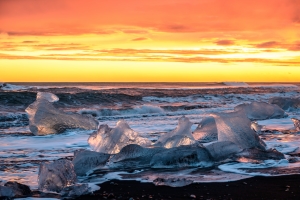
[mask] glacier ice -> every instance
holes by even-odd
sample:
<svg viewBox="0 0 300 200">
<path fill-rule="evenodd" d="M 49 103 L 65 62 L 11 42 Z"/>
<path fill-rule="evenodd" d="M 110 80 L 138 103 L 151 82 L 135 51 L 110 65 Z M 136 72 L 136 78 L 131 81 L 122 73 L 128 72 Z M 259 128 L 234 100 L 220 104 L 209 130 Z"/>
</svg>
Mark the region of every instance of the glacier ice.
<svg viewBox="0 0 300 200">
<path fill-rule="evenodd" d="M 180 119 L 179 117 L 178 125 L 175 129 L 170 132 L 166 133 L 159 138 L 154 145 L 157 146 L 168 148 L 177 147 L 183 145 L 191 145 L 196 143 L 197 142 L 194 138 L 191 131 L 191 127 L 193 124 L 187 117 L 183 116 Z"/>
<path fill-rule="evenodd" d="M 64 188 L 63 189 L 60 193 L 62 197 L 76 197 L 88 194 L 90 193 L 90 189 L 88 184 L 87 183 L 79 184 L 81 183 L 76 183 L 76 184 L 69 186 L 68 186 Z"/>
<path fill-rule="evenodd" d="M 3 197 L 11 198 L 14 197 L 14 192 L 12 188 L 5 186 L 1 186 L 0 184 L 0 199 Z"/>
<path fill-rule="evenodd" d="M 166 149 L 165 151 L 155 154 L 151 160 L 150 164 L 152 168 L 171 168 L 192 167 L 208 167 L 212 165 L 213 164 L 212 159 L 207 149 L 202 146 L 194 145 L 183 145 L 185 146 L 173 147 L 175 148 Z"/>
<path fill-rule="evenodd" d="M 300 120 L 295 118 L 290 119 L 293 121 L 295 130 L 298 131 L 300 131 Z"/>
<path fill-rule="evenodd" d="M 86 175 L 87 172 L 92 169 L 98 166 L 104 166 L 108 160 L 110 156 L 109 154 L 100 153 L 92 151 L 84 150 L 79 150 L 74 152 L 74 156 L 73 161 L 74 169 L 77 175 L 81 176 Z"/>
<path fill-rule="evenodd" d="M 251 122 L 247 117 L 244 112 L 232 112 L 230 113 L 223 113 L 211 114 L 215 119 L 218 131 L 218 141 L 230 141 L 234 143 L 243 149 L 256 147 L 260 149 L 265 150 L 265 144 L 251 128 Z"/>
<path fill-rule="evenodd" d="M 271 104 L 275 104 L 279 106 L 281 108 L 285 110 L 288 110 L 290 108 L 300 108 L 300 99 L 298 98 L 279 97 L 274 97 L 270 99 L 269 98 L 269 103 Z"/>
<path fill-rule="evenodd" d="M 251 129 L 255 131 L 257 134 L 261 134 L 261 129 L 262 131 L 263 126 L 258 124 L 256 121 L 252 121 L 251 124 Z"/>
<path fill-rule="evenodd" d="M 206 117 L 202 119 L 202 120 L 199 124 L 195 131 L 193 133 L 194 138 L 197 140 L 201 142 L 210 142 L 215 141 L 218 139 L 217 136 L 217 129 L 215 121 L 216 120 L 212 117 Z"/>
<path fill-rule="evenodd" d="M 58 160 L 53 161 L 55 162 L 49 163 L 44 163 L 40 164 L 38 176 L 38 182 L 39 190 L 45 191 L 43 190 L 50 191 L 59 192 L 64 188 L 68 186 L 73 185 L 77 181 L 77 177 L 75 171 L 74 172 L 74 167 L 71 161 L 65 159 L 62 159 Z"/>
<path fill-rule="evenodd" d="M 110 154 L 114 154 L 119 153 L 121 149 L 127 145 L 132 144 L 137 144 L 143 146 L 149 146 L 152 144 L 151 141 L 146 138 L 141 137 L 138 133 L 131 129 L 125 120 L 119 120 L 117 123 L 115 128 L 111 128 L 107 125 L 106 124 L 102 125 L 99 126 L 98 131 L 94 132 L 88 139 L 88 142 L 91 147 L 94 151 Z"/>
<path fill-rule="evenodd" d="M 66 113 L 54 107 L 52 103 L 59 100 L 57 96 L 51 93 L 38 92 L 36 101 L 27 107 L 26 109 L 29 119 L 29 128 L 31 132 L 35 135 L 46 135 L 51 134 L 60 133 L 68 129 L 79 128 L 91 130 L 89 129 L 97 129 L 98 123 L 96 120 L 89 116 L 83 116 L 79 114 L 72 114 Z"/>
<path fill-rule="evenodd" d="M 285 159 L 285 155 L 275 149 L 262 150 L 255 148 L 251 148 L 249 149 L 245 149 L 242 151 L 234 155 L 234 159 L 241 162 L 255 162 L 265 160 L 278 160 Z"/>
<path fill-rule="evenodd" d="M 219 142 L 215 142 L 210 144 L 206 146 L 206 148 L 212 157 L 215 161 L 219 161 L 227 158 L 232 155 L 242 151 L 242 150 L 239 146 L 232 142 L 228 141 L 221 141 Z"/>
<path fill-rule="evenodd" d="M 283 109 L 281 109 L 278 105 L 265 103 L 266 102 L 253 102 L 249 104 L 246 104 L 248 103 L 237 105 L 234 109 L 234 111 L 241 111 L 245 112 L 245 113 L 250 120 L 260 120 L 276 118 L 282 118 L 286 116 L 286 115 Z"/>
<path fill-rule="evenodd" d="M 38 92 L 37 94 L 37 98 L 35 99 L 40 100 L 47 100 L 49 102 L 55 102 L 59 101 L 59 98 L 54 94 L 47 92 Z"/>
<path fill-rule="evenodd" d="M 29 195 L 31 194 L 31 190 L 30 190 L 29 186 L 22 184 L 19 183 L 14 181 L 10 181 L 4 184 L 4 186 L 11 188 L 13 191 L 14 197 L 20 197 L 24 196 Z"/>
<path fill-rule="evenodd" d="M 131 168 L 135 167 L 137 168 L 144 167 L 148 167 L 150 166 L 150 162 L 153 156 L 158 153 L 162 152 L 167 149 L 159 147 L 155 148 L 148 148 L 142 147 L 136 144 L 130 144 L 124 147 L 123 147 L 119 153 L 114 155 L 110 160 L 109 167 L 112 168 L 117 168 L 121 167 L 125 168 L 129 167 Z"/>
</svg>

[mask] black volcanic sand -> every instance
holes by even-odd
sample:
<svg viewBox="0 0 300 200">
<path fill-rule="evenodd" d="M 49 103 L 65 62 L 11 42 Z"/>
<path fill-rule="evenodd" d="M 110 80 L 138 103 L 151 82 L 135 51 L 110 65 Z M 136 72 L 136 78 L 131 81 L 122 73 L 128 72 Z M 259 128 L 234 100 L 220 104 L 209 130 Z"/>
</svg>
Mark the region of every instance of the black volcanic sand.
<svg viewBox="0 0 300 200">
<path fill-rule="evenodd" d="M 137 181 L 123 181 L 113 180 L 100 185 L 101 189 L 95 192 L 91 195 L 82 196 L 76 199 L 78 200 L 85 199 L 129 199 L 131 198 L 135 200 L 138 199 L 183 199 L 296 199 L 300 200 L 300 175 L 288 175 L 290 176 L 267 177 L 255 177 L 232 182 L 218 183 L 195 183 L 188 186 L 175 188 L 166 186 L 156 186 L 151 183 L 141 183 Z"/>
</svg>

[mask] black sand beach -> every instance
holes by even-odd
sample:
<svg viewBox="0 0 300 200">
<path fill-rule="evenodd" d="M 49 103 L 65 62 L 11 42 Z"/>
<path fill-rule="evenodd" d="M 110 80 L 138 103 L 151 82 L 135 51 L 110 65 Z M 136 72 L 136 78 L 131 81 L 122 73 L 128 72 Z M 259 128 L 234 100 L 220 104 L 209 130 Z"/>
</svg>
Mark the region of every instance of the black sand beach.
<svg viewBox="0 0 300 200">
<path fill-rule="evenodd" d="M 137 181 L 123 181 L 113 180 L 100 185 L 101 189 L 95 192 L 91 195 L 84 196 L 77 198 L 77 200 L 90 199 L 92 200 L 97 199 L 151 199 L 155 200 L 168 199 L 300 199 L 300 175 L 288 175 L 290 176 L 267 177 L 255 177 L 237 181 L 221 183 L 196 183 L 188 186 L 175 188 L 166 186 L 156 186 L 151 183 L 141 183 Z"/>
</svg>

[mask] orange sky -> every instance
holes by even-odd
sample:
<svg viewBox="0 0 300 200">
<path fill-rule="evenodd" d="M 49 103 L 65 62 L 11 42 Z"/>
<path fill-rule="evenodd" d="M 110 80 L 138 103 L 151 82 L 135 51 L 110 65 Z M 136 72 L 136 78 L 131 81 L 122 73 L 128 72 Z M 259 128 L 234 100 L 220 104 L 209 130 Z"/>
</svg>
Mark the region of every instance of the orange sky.
<svg viewBox="0 0 300 200">
<path fill-rule="evenodd" d="M 148 1 L 138 0 L 106 0 L 0 0 L 0 81 L 135 81 L 277 81 L 300 81 L 300 0 L 264 0 L 260 1 L 244 0 L 155 0 Z"/>
</svg>

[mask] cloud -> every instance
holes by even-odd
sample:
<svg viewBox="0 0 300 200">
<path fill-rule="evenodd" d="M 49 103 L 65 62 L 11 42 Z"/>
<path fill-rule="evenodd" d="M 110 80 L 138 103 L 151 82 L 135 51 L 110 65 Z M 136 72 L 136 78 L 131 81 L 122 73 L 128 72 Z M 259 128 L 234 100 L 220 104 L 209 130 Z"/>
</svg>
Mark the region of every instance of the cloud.
<svg viewBox="0 0 300 200">
<path fill-rule="evenodd" d="M 294 44 L 289 47 L 288 50 L 295 51 L 300 51 L 300 42 L 298 42 Z"/>
<path fill-rule="evenodd" d="M 139 41 L 148 40 L 148 38 L 142 37 L 138 37 L 140 38 L 135 38 L 130 41 Z"/>
<path fill-rule="evenodd" d="M 227 46 L 232 45 L 235 43 L 233 40 L 219 40 L 215 42 L 217 45 Z"/>
<path fill-rule="evenodd" d="M 156 54 L 164 55 L 168 54 L 175 55 L 187 55 L 185 56 L 192 55 L 212 55 L 231 54 L 238 53 L 238 51 L 214 49 L 209 49 L 189 50 L 171 50 L 173 49 L 168 50 L 164 50 L 146 49 L 122 49 L 118 48 L 116 49 L 108 49 L 94 50 L 94 52 L 99 53 L 105 55 L 131 55 L 151 54 L 151 55 Z"/>
<path fill-rule="evenodd" d="M 249 58 L 215 58 L 203 56 L 196 56 L 172 55 L 166 56 L 168 55 L 146 55 L 148 54 L 142 55 L 135 55 L 125 56 L 127 55 L 111 56 L 98 54 L 80 53 L 74 54 L 46 54 L 38 56 L 19 55 L 9 54 L 0 54 L 0 59 L 19 60 L 19 59 L 36 60 L 62 60 L 85 61 L 132 61 L 136 62 L 140 61 L 151 62 L 172 62 L 195 63 L 202 63 L 206 62 L 223 63 L 257 63 L 273 65 L 282 66 L 300 66 L 300 60 L 296 58 L 292 58 L 287 60 L 260 58 L 249 57 Z"/>
<path fill-rule="evenodd" d="M 265 42 L 258 44 L 255 45 L 256 48 L 275 48 L 281 45 L 280 44 L 280 43 L 276 41 L 267 41 L 269 42 Z"/>
<path fill-rule="evenodd" d="M 27 40 L 22 42 L 22 43 L 28 44 L 37 43 L 40 41 L 33 41 Z"/>
</svg>

